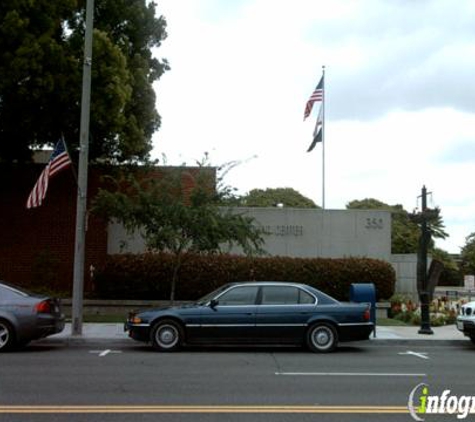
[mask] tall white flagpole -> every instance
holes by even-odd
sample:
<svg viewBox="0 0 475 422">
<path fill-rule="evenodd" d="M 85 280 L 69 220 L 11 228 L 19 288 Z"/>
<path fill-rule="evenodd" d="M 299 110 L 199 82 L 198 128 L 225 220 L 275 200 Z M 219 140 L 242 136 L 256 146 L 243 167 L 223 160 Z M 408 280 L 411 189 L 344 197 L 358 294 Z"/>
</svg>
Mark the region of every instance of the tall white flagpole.
<svg viewBox="0 0 475 422">
<path fill-rule="evenodd" d="M 322 90 L 322 146 L 322 209 L 325 209 L 325 66 L 322 66 L 323 89 Z"/>
</svg>

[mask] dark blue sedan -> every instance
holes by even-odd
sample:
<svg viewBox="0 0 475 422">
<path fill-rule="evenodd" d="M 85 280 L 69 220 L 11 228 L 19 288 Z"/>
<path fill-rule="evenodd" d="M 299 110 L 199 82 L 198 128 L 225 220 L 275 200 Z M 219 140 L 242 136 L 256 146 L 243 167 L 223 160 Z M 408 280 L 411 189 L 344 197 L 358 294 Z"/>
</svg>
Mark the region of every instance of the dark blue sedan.
<svg viewBox="0 0 475 422">
<path fill-rule="evenodd" d="M 149 310 L 129 316 L 125 327 L 130 337 L 138 341 L 150 342 L 156 350 L 169 352 L 178 350 L 182 345 L 212 344 L 253 344 L 306 345 L 314 352 L 329 352 L 334 350 L 339 342 L 359 340 L 367 340 L 374 328 L 370 318 L 369 304 L 349 303 L 340 302 L 318 290 L 307 285 L 283 282 L 245 282 L 228 284 L 211 293 L 193 304 Z"/>
</svg>

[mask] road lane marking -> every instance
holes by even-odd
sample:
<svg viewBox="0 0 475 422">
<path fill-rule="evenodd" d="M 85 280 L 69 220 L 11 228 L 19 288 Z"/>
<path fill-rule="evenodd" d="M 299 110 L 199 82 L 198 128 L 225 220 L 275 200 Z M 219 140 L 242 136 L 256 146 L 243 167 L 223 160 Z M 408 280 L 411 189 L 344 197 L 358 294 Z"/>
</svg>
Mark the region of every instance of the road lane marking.
<svg viewBox="0 0 475 422">
<path fill-rule="evenodd" d="M 346 414 L 398 414 L 409 413 L 407 406 L 324 406 L 317 405 L 313 406 L 248 406 L 244 405 L 236 406 L 188 406 L 167 406 L 130 406 L 121 405 L 99 406 L 92 406 L 85 405 L 81 406 L 0 406 L 0 414 L 53 414 L 57 413 L 66 414 L 116 414 L 141 413 L 145 414 L 156 413 L 200 413 L 204 414 L 211 413 L 233 413 L 237 414 L 248 413 L 274 414 L 281 413 Z"/>
<path fill-rule="evenodd" d="M 378 376 L 391 377 L 397 376 L 402 377 L 426 377 L 428 374 L 420 373 L 365 373 L 343 372 L 338 373 L 334 372 L 276 372 L 275 375 L 284 376 L 350 376 L 369 377 L 373 376 L 378 377 Z"/>
<path fill-rule="evenodd" d="M 108 349 L 104 350 L 95 350 L 89 351 L 89 353 L 94 354 L 98 354 L 99 357 L 104 357 L 111 353 L 114 354 L 121 354 L 122 352 L 120 351 Z"/>
<path fill-rule="evenodd" d="M 418 357 L 422 359 L 428 359 L 430 358 L 426 355 L 429 353 L 425 352 L 418 352 L 408 351 L 406 352 L 401 352 L 397 354 L 402 355 L 409 355 Z"/>
</svg>

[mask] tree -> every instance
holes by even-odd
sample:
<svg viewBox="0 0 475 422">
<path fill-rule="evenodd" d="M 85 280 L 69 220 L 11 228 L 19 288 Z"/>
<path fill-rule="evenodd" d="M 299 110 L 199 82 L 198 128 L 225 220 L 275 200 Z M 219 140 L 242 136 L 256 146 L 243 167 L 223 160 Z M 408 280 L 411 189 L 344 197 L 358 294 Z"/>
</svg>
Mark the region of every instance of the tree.
<svg viewBox="0 0 475 422">
<path fill-rule="evenodd" d="M 475 274 L 475 231 L 466 237 L 466 242 L 461 251 L 462 265 L 463 273 L 471 275 Z"/>
<path fill-rule="evenodd" d="M 141 231 L 148 248 L 153 251 L 163 251 L 171 253 L 174 257 L 174 266 L 171 286 L 170 301 L 174 301 L 176 284 L 180 267 L 186 253 L 212 254 L 217 253 L 232 245 L 240 246 L 247 255 L 258 254 L 262 252 L 261 246 L 263 242 L 261 230 L 253 224 L 253 218 L 219 207 L 221 197 L 227 193 L 227 189 L 215 190 L 214 185 L 215 173 L 208 168 L 198 167 L 198 169 L 169 168 L 155 175 L 148 170 L 135 172 L 113 180 L 114 190 L 101 190 L 95 200 L 94 211 L 108 218 L 113 218 L 122 223 L 129 233 Z"/>
<path fill-rule="evenodd" d="M 235 205 L 239 206 L 254 207 L 274 207 L 281 204 L 285 207 L 308 208 L 319 208 L 312 200 L 304 196 L 292 188 L 268 188 L 264 190 L 260 189 L 253 189 L 246 195 L 239 198 L 235 201 Z"/>
<path fill-rule="evenodd" d="M 463 278 L 460 266 L 458 264 L 452 256 L 447 252 L 439 248 L 433 248 L 430 252 L 432 259 L 440 261 L 443 264 L 444 268 L 440 278 L 439 284 L 445 286 L 460 286 L 463 282 Z"/>
<path fill-rule="evenodd" d="M 84 16 L 85 0 L 35 0 L 5 0 L 0 3 L 0 161 L 29 161 L 32 148 L 51 145 L 63 134 L 71 150 L 75 149 L 79 140 L 79 129 L 83 56 Z M 166 23 L 163 17 L 155 18 L 156 6 L 143 0 L 96 0 L 94 24 L 94 36 L 92 73 L 90 158 L 120 162 L 145 160 L 151 150 L 151 136 L 159 127 L 160 121 L 155 105 L 155 96 L 152 84 L 169 68 L 167 62 L 152 57 L 151 48 L 159 47 L 166 34 Z"/>
</svg>

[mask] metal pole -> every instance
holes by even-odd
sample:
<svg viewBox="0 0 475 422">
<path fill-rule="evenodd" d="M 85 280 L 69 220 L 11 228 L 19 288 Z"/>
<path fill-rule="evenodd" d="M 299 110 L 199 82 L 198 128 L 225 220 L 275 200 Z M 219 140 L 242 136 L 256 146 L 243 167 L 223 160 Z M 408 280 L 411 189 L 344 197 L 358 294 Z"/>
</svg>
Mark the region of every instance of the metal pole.
<svg viewBox="0 0 475 422">
<path fill-rule="evenodd" d="M 91 79 L 92 53 L 93 21 L 94 0 L 87 0 L 86 7 L 86 20 L 83 69 L 82 96 L 80 130 L 80 151 L 78 169 L 78 186 L 77 199 L 76 222 L 75 252 L 74 261 L 73 295 L 72 306 L 72 336 L 82 336 L 83 310 L 84 272 L 85 258 L 86 221 L 87 201 L 89 131 L 90 109 Z"/>
<path fill-rule="evenodd" d="M 322 66 L 323 89 L 322 92 L 322 209 L 325 209 L 325 66 Z"/>
<path fill-rule="evenodd" d="M 425 186 L 422 187 L 422 213 L 421 211 L 422 218 L 421 227 L 420 250 L 420 262 L 418 262 L 418 277 L 420 277 L 420 282 L 421 290 L 420 294 L 421 310 L 421 326 L 418 332 L 420 334 L 433 334 L 430 324 L 430 309 L 427 274 L 427 253 L 429 240 L 430 236 L 427 225 L 427 190 Z"/>
</svg>

